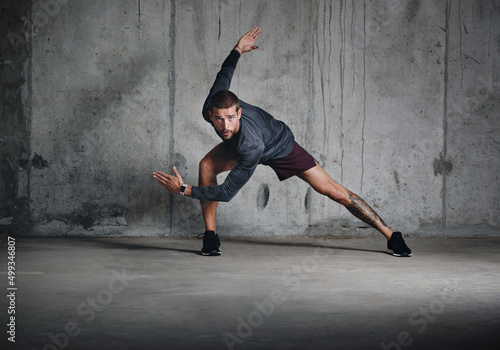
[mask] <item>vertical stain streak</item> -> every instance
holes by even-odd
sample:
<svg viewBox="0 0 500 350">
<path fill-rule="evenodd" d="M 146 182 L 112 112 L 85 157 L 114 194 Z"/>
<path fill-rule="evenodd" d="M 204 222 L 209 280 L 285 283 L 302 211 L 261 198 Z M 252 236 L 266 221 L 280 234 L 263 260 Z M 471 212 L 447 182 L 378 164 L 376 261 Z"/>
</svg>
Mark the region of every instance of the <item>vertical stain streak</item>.
<svg viewBox="0 0 500 350">
<path fill-rule="evenodd" d="M 448 70 L 449 56 L 449 49 L 450 27 L 450 18 L 451 6 L 452 0 L 447 0 L 446 3 L 445 15 L 446 25 L 445 39 L 444 78 L 443 105 L 443 159 L 447 159 L 447 149 L 448 127 L 448 92 L 449 74 Z M 447 178 L 446 174 L 443 174 L 442 179 L 442 224 L 446 229 L 447 223 Z"/>
<path fill-rule="evenodd" d="M 459 0 L 458 3 L 458 12 L 457 17 L 459 32 L 459 48 L 460 56 L 459 54 L 460 60 L 461 73 L 460 84 L 461 88 L 463 88 L 464 64 L 463 66 L 462 42 L 462 27 L 461 22 L 462 24 L 461 15 L 461 0 Z M 451 2 L 451 0 L 450 0 L 450 4 Z"/>
<path fill-rule="evenodd" d="M 32 77 L 33 71 L 33 26 L 27 26 L 27 34 L 29 49 L 29 57 L 27 61 L 27 96 L 28 94 L 27 103 L 27 114 L 26 118 L 27 136 L 27 142 L 26 140 L 28 158 L 32 158 L 31 157 L 32 148 L 31 150 L 32 130 L 33 104 L 33 81 Z M 31 217 L 31 166 L 28 166 L 26 170 L 27 174 L 27 195 L 26 208 L 27 212 Z M 33 2 L 29 0 L 27 7 L 27 11 L 29 15 L 29 23 L 33 23 Z"/>
<path fill-rule="evenodd" d="M 339 60 L 340 98 L 340 123 L 341 133 L 340 137 L 341 143 L 340 148 L 341 146 L 341 183 L 343 183 L 343 165 L 344 155 L 345 151 L 343 146 L 344 142 L 343 118 L 344 104 L 344 74 L 345 70 L 344 67 L 345 53 L 344 49 L 345 35 L 345 20 L 342 22 L 344 2 L 340 0 L 339 18 L 340 40 Z"/>
<path fill-rule="evenodd" d="M 320 38 L 318 25 L 316 29 L 316 30 L 318 34 L 316 36 L 316 40 L 314 41 L 317 53 L 317 60 L 319 72 L 320 83 L 321 91 L 322 91 L 323 84 L 323 80 L 322 63 L 320 55 L 321 55 L 321 51 L 319 45 Z M 314 95 L 312 98 L 312 106 L 314 106 L 315 105 L 314 100 Z M 316 60 L 316 57 L 313 51 L 313 59 Z M 313 73 L 311 77 L 314 77 Z"/>
<path fill-rule="evenodd" d="M 304 205 L 306 213 L 308 213 L 310 212 L 312 188 L 308 186 L 304 200 Z"/>
<path fill-rule="evenodd" d="M 270 192 L 269 187 L 267 184 L 261 184 L 261 185 L 258 191 L 257 200 L 257 207 L 259 211 L 260 211 L 264 210 L 267 206 L 269 201 L 270 196 Z"/>
<path fill-rule="evenodd" d="M 242 15 L 242 4 L 241 0 L 238 4 L 238 23 L 237 21 L 238 29 L 238 35 L 242 35 L 241 26 L 241 18 L 243 18 Z M 240 83 L 240 78 L 239 80 L 240 73 L 239 75 L 240 70 L 236 70 L 236 72 L 235 73 L 238 78 L 239 79 L 236 79 L 237 88 L 239 91 Z M 234 81 L 234 80 L 235 79 L 231 80 Z"/>
<path fill-rule="evenodd" d="M 289 91 L 289 75 L 287 74 L 285 74 L 285 80 L 284 84 L 285 87 L 284 92 L 285 96 L 287 95 L 287 91 Z M 286 44 L 286 52 L 291 52 L 289 51 L 290 47 L 290 41 L 288 36 L 285 36 Z M 275 11 L 277 10 L 276 5 L 277 7 L 276 2 L 273 2 L 274 6 L 275 7 L 271 10 L 275 13 L 276 13 Z M 287 109 L 288 106 L 284 107 Z M 287 113 L 288 115 L 288 110 Z M 268 94 L 267 96 L 269 96 Z"/>
<path fill-rule="evenodd" d="M 491 18 L 489 30 L 488 43 L 488 57 L 492 56 L 491 55 L 491 45 L 492 39 L 491 41 L 493 27 L 494 21 L 495 11 L 491 11 Z M 491 5 L 494 10 L 495 6 L 494 0 L 491 0 Z"/>
<path fill-rule="evenodd" d="M 138 28 L 140 32 L 141 26 L 141 0 L 138 0 Z"/>
<path fill-rule="evenodd" d="M 365 138 L 366 109 L 367 92 L 366 87 L 366 0 L 363 3 L 364 8 L 363 21 L 363 77 L 362 75 L 363 83 L 363 111 L 362 132 L 362 136 L 361 163 L 361 167 L 360 192 L 363 193 L 364 168 L 364 160 Z"/>
<path fill-rule="evenodd" d="M 355 91 L 356 79 L 355 80 L 356 75 L 355 73 L 356 69 L 355 64 L 355 32 L 356 34 L 355 27 L 355 22 L 356 18 L 355 9 L 356 7 L 354 1 L 351 5 L 351 20 L 350 31 L 351 37 L 350 37 L 352 48 L 352 54 L 351 58 L 352 66 L 352 87 L 351 96 L 353 96 Z"/>
<path fill-rule="evenodd" d="M 170 131 L 170 136 L 169 155 L 170 159 L 174 159 L 174 149 L 175 135 L 174 131 L 175 111 L 175 90 L 176 78 L 175 73 L 176 69 L 175 65 L 176 61 L 175 57 L 176 39 L 176 1 L 172 1 L 171 5 L 170 20 L 169 42 L 170 50 L 170 64 L 168 77 L 169 95 L 169 109 Z M 170 231 L 172 230 L 174 213 L 173 211 L 174 205 L 174 196 L 171 194 L 169 205 L 169 215 Z"/>
<path fill-rule="evenodd" d="M 328 104 L 326 104 L 326 97 L 324 100 L 324 125 L 323 146 L 324 152 L 328 155 L 328 144 L 329 126 L 328 119 L 329 121 L 328 113 L 331 103 L 331 93 L 330 89 L 331 77 L 331 65 L 330 65 L 332 53 L 332 49 L 333 45 L 331 44 L 332 36 L 332 28 L 333 12 L 332 3 L 330 3 L 329 15 L 328 28 L 328 34 L 330 41 L 330 45 L 328 45 L 328 57 L 326 62 L 328 63 L 328 81 L 327 85 L 328 89 Z"/>
<path fill-rule="evenodd" d="M 219 16 L 218 21 L 218 42 L 220 42 L 221 34 L 221 14 L 222 8 L 221 10 L 222 5 L 219 1 L 219 13 L 218 18 Z"/>
<path fill-rule="evenodd" d="M 309 82 L 310 86 L 309 93 L 309 105 L 312 108 L 307 108 L 307 128 L 312 124 L 314 118 L 315 100 L 315 87 L 314 89 L 315 81 L 314 79 L 315 75 L 314 64 L 316 52 L 315 51 L 315 45 L 309 45 L 310 51 L 309 57 L 310 57 L 311 64 L 309 64 Z M 318 33 L 318 26 L 316 25 L 317 21 L 315 20 L 316 16 L 316 8 L 313 2 L 310 2 L 309 6 L 310 16 L 309 20 L 310 30 L 310 35 L 311 43 L 317 43 L 319 34 Z M 311 209 L 307 216 L 307 222 L 311 225 L 313 219 L 311 213 L 313 212 Z M 287 210 L 287 214 L 291 211 Z M 308 143 L 310 141 L 306 140 Z M 288 200 L 287 203 L 288 206 Z"/>
<path fill-rule="evenodd" d="M 323 60 L 320 63 L 321 88 L 322 100 L 323 111 L 323 115 L 325 115 L 325 95 L 324 68 L 325 60 L 323 56 Z M 324 50 L 326 39 L 325 16 L 326 10 L 326 6 L 325 4 L 325 9 L 321 12 L 323 12 L 323 22 L 322 20 L 323 26 L 323 48 L 318 48 L 318 55 L 322 52 L 324 56 Z M 318 44 L 319 46 L 319 41 Z"/>
<path fill-rule="evenodd" d="M 326 111 L 327 110 L 325 92 L 326 87 L 325 78 L 325 67 L 328 62 L 325 58 L 326 54 L 326 45 L 328 45 L 326 41 L 327 36 L 326 13 L 327 12 L 326 3 L 324 3 L 323 12 L 322 10 L 323 18 L 322 22 L 323 24 L 323 47 L 320 48 L 320 39 L 318 34 L 316 41 L 316 45 L 318 53 L 318 65 L 320 72 L 321 97 L 322 105 L 322 110 L 324 125 L 323 132 L 325 134 L 327 114 Z M 324 134 L 323 137 L 323 142 L 325 143 L 327 138 Z M 323 57 L 320 56 L 323 54 Z M 331 12 L 330 15 L 331 18 Z"/>
<path fill-rule="evenodd" d="M 314 69 L 315 49 L 314 51 L 315 44 L 311 45 L 308 45 L 309 50 L 310 48 L 309 57 L 310 61 L 308 74 L 309 72 L 308 80 L 309 88 L 309 92 L 308 96 L 309 98 L 308 105 L 312 108 L 307 108 L 307 125 L 308 127 L 313 115 L 311 111 L 314 107 L 314 95 L 315 97 L 314 88 Z M 309 12 L 310 11 L 310 42 L 315 43 L 317 39 L 315 37 L 315 33 L 317 28 L 314 27 L 314 23 L 313 18 L 314 18 L 313 5 L 311 1 Z"/>
</svg>

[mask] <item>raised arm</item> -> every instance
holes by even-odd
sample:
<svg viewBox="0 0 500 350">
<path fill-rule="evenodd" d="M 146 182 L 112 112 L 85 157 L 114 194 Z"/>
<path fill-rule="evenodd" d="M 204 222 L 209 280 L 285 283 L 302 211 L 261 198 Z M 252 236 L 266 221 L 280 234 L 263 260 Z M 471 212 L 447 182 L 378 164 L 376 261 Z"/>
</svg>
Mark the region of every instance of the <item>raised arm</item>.
<svg viewBox="0 0 500 350">
<path fill-rule="evenodd" d="M 212 123 L 209 115 L 208 110 L 212 96 L 218 91 L 223 90 L 229 90 L 230 88 L 231 81 L 239 59 L 242 53 L 249 52 L 259 48 L 254 43 L 262 31 L 260 27 L 255 27 L 249 31 L 240 38 L 232 51 L 223 63 L 221 69 L 217 74 L 216 78 L 203 105 L 202 114 L 204 118 L 207 122 Z"/>
<path fill-rule="evenodd" d="M 259 49 L 259 47 L 255 45 L 254 44 L 257 39 L 261 33 L 262 31 L 261 27 L 255 27 L 241 37 L 234 48 L 234 50 L 236 50 L 241 54 L 248 52 L 249 52 L 255 49 Z"/>
<path fill-rule="evenodd" d="M 247 159 L 241 159 L 238 164 L 228 176 L 224 184 L 216 186 L 201 187 L 206 190 L 201 190 L 195 186 L 187 186 L 183 194 L 187 196 L 202 199 L 226 201 L 230 200 L 248 180 L 253 173 L 263 151 L 264 150 L 259 148 L 262 145 L 255 145 L 256 149 L 251 150 Z M 254 43 L 262 32 L 261 27 L 255 27 L 241 37 L 234 48 L 239 54 L 232 52 L 226 59 L 222 66 L 206 100 L 203 107 L 203 115 L 206 121 L 210 122 L 209 115 L 207 109 L 212 95 L 219 90 L 229 89 L 231 81 L 236 65 L 241 54 L 252 51 L 259 48 Z M 162 186 L 168 191 L 173 194 L 179 194 L 183 181 L 176 168 L 174 167 L 172 175 L 159 171 L 154 172 L 153 176 L 158 182 Z"/>
</svg>

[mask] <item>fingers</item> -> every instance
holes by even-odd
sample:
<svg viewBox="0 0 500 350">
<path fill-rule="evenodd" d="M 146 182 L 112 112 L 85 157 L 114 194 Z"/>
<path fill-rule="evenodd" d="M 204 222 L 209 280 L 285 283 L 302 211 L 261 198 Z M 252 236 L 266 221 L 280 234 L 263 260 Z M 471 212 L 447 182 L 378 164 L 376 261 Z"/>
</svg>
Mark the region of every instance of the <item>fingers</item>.
<svg viewBox="0 0 500 350">
<path fill-rule="evenodd" d="M 258 46 L 255 46 L 254 44 L 257 38 L 258 38 L 262 31 L 261 27 L 256 27 L 250 30 L 239 39 L 234 49 L 235 50 L 239 51 L 240 55 L 241 54 L 252 51 L 253 50 L 258 49 Z"/>
<path fill-rule="evenodd" d="M 170 175 L 166 174 L 162 172 L 157 171 L 153 173 L 154 178 L 158 181 L 158 183 L 168 191 L 172 193 L 176 193 L 176 188 L 177 188 L 176 184 L 177 180 L 176 178 Z M 173 182 L 172 179 L 176 179 Z"/>
<path fill-rule="evenodd" d="M 260 35 L 262 31 L 261 27 L 256 27 L 252 29 L 245 35 L 247 35 L 255 39 L 257 39 L 259 35 Z"/>
<path fill-rule="evenodd" d="M 255 39 L 257 39 L 260 35 L 262 32 L 262 31 L 261 27 L 257 27 L 257 32 L 255 34 Z"/>
<path fill-rule="evenodd" d="M 163 186 L 168 180 L 168 176 L 170 176 L 166 174 L 161 172 L 155 172 L 153 175 L 153 176 L 158 182 L 160 184 Z"/>
<path fill-rule="evenodd" d="M 160 171 L 155 171 L 153 174 L 153 176 L 154 178 L 159 180 L 162 179 L 166 179 L 169 175 Z"/>
<path fill-rule="evenodd" d="M 162 184 L 171 183 L 172 181 L 172 179 L 177 178 L 173 176 L 159 171 L 157 171 L 153 173 L 153 177 L 160 183 Z"/>
<path fill-rule="evenodd" d="M 183 182 L 182 179 L 181 175 L 178 172 L 176 168 L 177 167 L 173 167 L 173 171 L 175 176 L 181 183 Z"/>
<path fill-rule="evenodd" d="M 258 38 L 262 31 L 261 27 L 255 27 L 247 32 L 243 37 L 248 37 L 254 40 L 254 41 Z"/>
<path fill-rule="evenodd" d="M 157 180 L 160 185 L 170 192 L 175 194 L 179 194 L 179 192 L 180 188 L 183 183 L 182 179 L 176 168 L 177 167 L 173 167 L 174 176 L 164 173 L 160 171 L 156 171 L 153 173 L 153 177 Z"/>
</svg>

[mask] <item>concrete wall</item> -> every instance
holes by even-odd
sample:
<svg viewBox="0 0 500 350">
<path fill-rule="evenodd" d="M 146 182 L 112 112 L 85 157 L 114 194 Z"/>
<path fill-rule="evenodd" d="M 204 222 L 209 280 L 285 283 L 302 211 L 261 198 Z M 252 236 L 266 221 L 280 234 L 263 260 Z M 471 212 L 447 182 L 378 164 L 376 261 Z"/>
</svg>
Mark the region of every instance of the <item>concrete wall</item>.
<svg viewBox="0 0 500 350">
<path fill-rule="evenodd" d="M 169 195 L 151 177 L 153 170 L 170 170 L 175 164 L 188 184 L 196 184 L 198 162 L 219 140 L 199 110 L 217 71 L 239 36 L 257 24 L 264 28 L 258 43 L 262 50 L 242 56 L 231 89 L 243 100 L 261 106 L 290 125 L 298 140 L 338 182 L 362 196 L 393 227 L 409 234 L 437 235 L 500 234 L 500 164 L 499 77 L 500 39 L 500 1 L 345 1 L 295 0 L 215 1 L 187 0 L 155 1 L 112 1 L 27 0 L 2 4 L 2 51 L 0 64 L 2 84 L 0 222 L 3 230 L 37 235 L 192 235 L 204 231 L 198 201 Z M 318 195 L 297 178 L 280 183 L 270 168 L 260 166 L 248 184 L 230 203 L 219 205 L 219 232 L 224 235 L 366 235 L 375 232 L 351 216 L 344 208 Z"/>
</svg>

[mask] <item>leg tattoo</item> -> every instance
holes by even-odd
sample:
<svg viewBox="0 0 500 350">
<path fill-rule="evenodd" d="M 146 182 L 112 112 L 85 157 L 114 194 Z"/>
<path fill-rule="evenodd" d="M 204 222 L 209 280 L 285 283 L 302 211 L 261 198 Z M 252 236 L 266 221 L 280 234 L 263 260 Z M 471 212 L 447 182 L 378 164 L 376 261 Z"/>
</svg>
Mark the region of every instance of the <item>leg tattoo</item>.
<svg viewBox="0 0 500 350">
<path fill-rule="evenodd" d="M 378 215 L 362 198 L 348 190 L 350 203 L 346 207 L 352 214 L 364 222 L 370 225 L 375 228 L 379 229 L 381 227 L 388 227 L 384 222 Z"/>
</svg>

